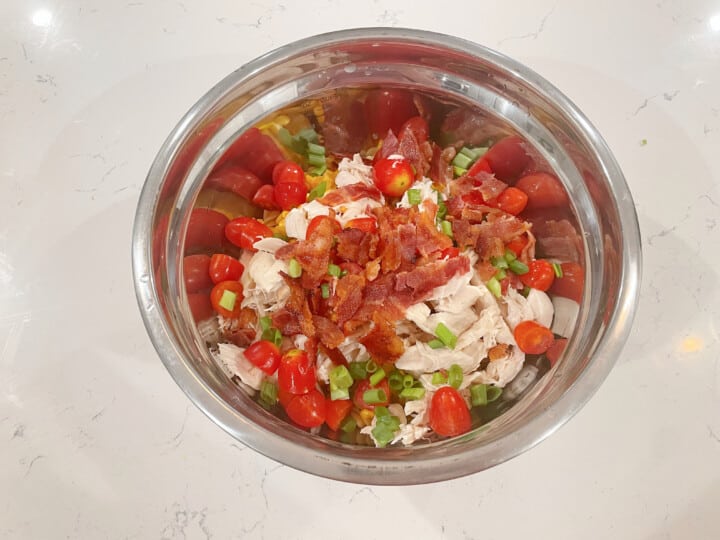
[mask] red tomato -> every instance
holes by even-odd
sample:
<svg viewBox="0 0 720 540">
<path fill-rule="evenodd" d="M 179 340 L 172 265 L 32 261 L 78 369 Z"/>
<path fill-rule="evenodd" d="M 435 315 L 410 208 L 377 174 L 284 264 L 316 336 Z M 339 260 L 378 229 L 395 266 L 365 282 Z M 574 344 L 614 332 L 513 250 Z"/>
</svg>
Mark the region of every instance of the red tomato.
<svg viewBox="0 0 720 540">
<path fill-rule="evenodd" d="M 219 314 L 226 318 L 237 318 L 241 310 L 241 303 L 243 299 L 243 285 L 238 281 L 223 281 L 214 286 L 210 293 L 210 299 L 213 309 Z M 234 304 L 231 310 L 225 308 L 220 305 L 220 302 L 226 290 L 236 294 L 236 298 Z"/>
<path fill-rule="evenodd" d="M 275 185 L 274 192 L 275 201 L 282 210 L 290 210 L 306 202 L 308 191 L 305 183 L 286 182 Z"/>
<path fill-rule="evenodd" d="M 397 197 L 401 197 L 414 181 L 415 174 L 411 165 L 405 158 L 384 158 L 377 161 L 373 166 L 373 170 L 374 182 L 377 188 L 385 195 Z"/>
<path fill-rule="evenodd" d="M 409 91 L 396 89 L 383 90 L 378 89 L 369 91 L 364 102 L 365 116 L 370 133 L 383 138 L 390 129 L 397 135 L 403 123 L 412 117 L 417 115 L 418 111 L 414 103 L 413 96 Z"/>
<path fill-rule="evenodd" d="M 316 380 L 315 369 L 307 353 L 298 349 L 291 349 L 282 356 L 278 369 L 277 375 L 279 388 L 291 394 L 304 394 L 315 388 Z"/>
<path fill-rule="evenodd" d="M 211 260 L 209 256 L 202 254 L 185 256 L 183 260 L 183 274 L 185 286 L 187 293 L 194 293 L 211 288 L 213 284 L 208 273 Z"/>
<path fill-rule="evenodd" d="M 266 182 L 271 182 L 274 165 L 284 159 L 284 155 L 277 146 L 272 138 L 264 134 L 258 128 L 250 128 L 236 140 L 219 160 L 214 169 L 218 170 L 228 163 L 236 164 L 248 170 Z"/>
<path fill-rule="evenodd" d="M 222 191 L 226 191 L 234 193 L 248 200 L 252 200 L 256 192 L 263 184 L 262 180 L 251 172 L 241 167 L 233 165 L 228 165 L 219 170 L 215 169 L 205 182 L 204 187 L 208 187 Z"/>
<path fill-rule="evenodd" d="M 457 257 L 460 253 L 460 249 L 456 247 L 450 247 L 443 249 L 441 252 L 441 258 L 444 259 L 448 259 Z"/>
<path fill-rule="evenodd" d="M 527 354 L 541 354 L 547 351 L 554 341 L 554 336 L 551 330 L 533 321 L 523 321 L 516 326 L 514 332 L 514 337 L 519 348 Z"/>
<path fill-rule="evenodd" d="M 308 227 L 306 233 L 306 238 L 310 238 L 320 224 L 322 222 L 326 220 L 332 220 L 332 227 L 334 232 L 338 234 L 341 230 L 341 225 L 334 219 L 327 216 L 316 216 L 309 222 Z"/>
<path fill-rule="evenodd" d="M 403 134 L 407 133 L 411 133 L 419 144 L 427 141 L 429 137 L 429 128 L 425 119 L 420 116 L 414 116 L 406 121 L 399 130 L 398 138 L 402 138 Z"/>
<path fill-rule="evenodd" d="M 214 254 L 209 260 L 209 265 L 206 273 L 214 285 L 223 281 L 233 280 L 236 281 L 240 279 L 244 270 L 243 264 L 238 260 L 230 255 L 222 254 Z"/>
<path fill-rule="evenodd" d="M 556 278 L 549 292 L 556 295 L 571 299 L 579 303 L 582 299 L 584 284 L 584 273 L 583 269 L 579 264 L 572 262 L 561 263 L 561 267 L 563 275 L 562 278 Z"/>
<path fill-rule="evenodd" d="M 482 172 L 492 174 L 493 172 L 487 159 L 483 156 L 474 163 L 470 168 L 467 173 L 468 176 L 473 177 L 477 175 Z"/>
<path fill-rule="evenodd" d="M 295 394 L 290 393 L 278 387 L 278 401 L 284 409 L 290 403 L 295 396 Z"/>
<path fill-rule="evenodd" d="M 496 200 L 496 206 L 500 209 L 512 215 L 517 215 L 525 209 L 528 201 L 528 196 L 522 191 L 514 187 L 509 187 L 500 193 Z"/>
<path fill-rule="evenodd" d="M 259 340 L 248 347 L 243 353 L 245 358 L 268 375 L 272 375 L 277 370 L 281 357 L 280 349 L 272 342 L 265 340 Z"/>
<path fill-rule="evenodd" d="M 568 340 L 565 338 L 561 338 L 556 340 L 548 349 L 546 352 L 546 357 L 550 363 L 551 367 L 555 365 L 563 353 L 567 345 Z"/>
<path fill-rule="evenodd" d="M 481 193 L 479 189 L 473 189 L 465 194 L 461 196 L 462 200 L 467 204 L 481 206 L 489 206 L 489 202 L 485 200 Z"/>
<path fill-rule="evenodd" d="M 287 414 L 290 419 L 297 424 L 303 427 L 310 428 L 320 426 L 325 422 L 326 416 L 326 400 L 322 393 L 318 390 L 314 388 L 307 393 L 302 395 L 296 395 L 288 404 L 285 408 Z"/>
<path fill-rule="evenodd" d="M 523 235 L 517 237 L 512 240 L 507 244 L 506 243 L 506 248 L 512 251 L 515 255 L 519 257 L 527 245 L 528 244 L 528 240 L 527 236 L 523 234 Z"/>
<path fill-rule="evenodd" d="M 209 294 L 205 292 L 201 293 L 188 293 L 187 298 L 191 313 L 195 322 L 200 322 L 214 316 L 215 313 L 211 303 Z"/>
<path fill-rule="evenodd" d="M 359 382 L 353 395 L 353 402 L 358 408 L 365 409 L 374 409 L 375 406 L 387 406 L 390 401 L 390 392 L 388 380 L 385 377 L 381 382 L 374 386 L 371 386 L 369 380 L 363 380 Z M 366 403 L 363 398 L 363 394 L 369 389 L 382 389 L 387 397 L 387 400 L 383 402 L 371 404 Z"/>
<path fill-rule="evenodd" d="M 448 386 L 443 386 L 436 391 L 432 397 L 429 410 L 429 425 L 437 434 L 447 437 L 452 437 L 460 435 L 469 431 L 472 423 L 470 412 L 464 399 L 455 388 Z"/>
<path fill-rule="evenodd" d="M 331 400 L 329 398 L 326 402 L 326 416 L 325 421 L 329 428 L 334 431 L 338 430 L 341 423 L 348 415 L 353 406 L 352 401 L 348 400 Z"/>
<path fill-rule="evenodd" d="M 224 239 L 223 231 L 229 219 L 224 215 L 214 210 L 203 208 L 197 208 L 192 210 L 189 221 L 185 242 L 185 252 L 190 253 L 207 250 L 217 251 L 222 247 Z"/>
<path fill-rule="evenodd" d="M 274 192 L 274 186 L 270 184 L 265 184 L 260 187 L 252 198 L 252 202 L 256 205 L 266 210 L 276 210 L 280 208 L 275 199 Z"/>
<path fill-rule="evenodd" d="M 277 185 L 283 183 L 294 183 L 305 184 L 305 175 L 301 166 L 294 162 L 289 160 L 285 160 L 278 163 L 274 166 L 272 177 L 273 184 Z"/>
<path fill-rule="evenodd" d="M 350 220 L 346 223 L 345 228 L 353 228 L 358 229 L 366 233 L 373 234 L 377 233 L 377 220 L 373 217 L 362 217 L 356 218 Z"/>
<path fill-rule="evenodd" d="M 492 145 L 483 158 L 489 165 L 492 171 L 498 179 L 507 182 L 511 182 L 518 178 L 526 166 L 530 158 L 525 150 L 523 139 L 517 136 L 511 136 L 504 138 Z"/>
<path fill-rule="evenodd" d="M 253 218 L 245 217 L 239 217 L 227 223 L 225 227 L 225 235 L 230 242 L 235 245 L 244 249 L 255 251 L 253 244 L 257 241 L 263 238 L 272 236 L 272 230 L 261 222 Z"/>
<path fill-rule="evenodd" d="M 529 271 L 525 274 L 521 275 L 520 279 L 524 285 L 543 291 L 547 291 L 551 286 L 555 278 L 555 274 L 552 265 L 547 260 L 539 259 L 537 260 L 533 260 L 529 265 Z"/>
<path fill-rule="evenodd" d="M 515 187 L 526 193 L 528 197 L 527 209 L 531 210 L 545 208 L 559 207 L 568 205 L 568 198 L 566 193 L 559 180 L 554 176 L 543 172 L 525 176 L 516 182 Z"/>
</svg>

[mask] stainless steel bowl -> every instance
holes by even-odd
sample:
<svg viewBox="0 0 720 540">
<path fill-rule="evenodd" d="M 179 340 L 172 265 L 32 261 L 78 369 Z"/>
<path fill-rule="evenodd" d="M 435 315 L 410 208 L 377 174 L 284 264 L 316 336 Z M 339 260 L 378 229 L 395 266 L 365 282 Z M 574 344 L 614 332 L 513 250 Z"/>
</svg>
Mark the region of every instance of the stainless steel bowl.
<svg viewBox="0 0 720 540">
<path fill-rule="evenodd" d="M 412 484 L 443 480 L 473 473 L 503 462 L 537 444 L 573 416 L 594 393 L 610 371 L 629 333 L 637 302 L 641 269 L 641 251 L 639 229 L 632 199 L 622 173 L 605 142 L 586 117 L 554 86 L 526 67 L 490 49 L 446 35 L 407 29 L 370 28 L 336 32 L 305 39 L 278 49 L 247 64 L 225 78 L 198 101 L 172 131 L 152 164 L 138 203 L 132 246 L 135 287 L 145 325 L 160 357 L 179 386 L 204 413 L 235 438 L 267 456 L 292 467 L 334 479 L 372 484 Z M 213 360 L 193 324 L 182 284 L 183 241 L 191 210 L 203 181 L 217 160 L 238 135 L 268 113 L 303 97 L 334 88 L 398 85 L 464 100 L 503 118 L 544 156 L 564 183 L 576 213 L 585 248 L 586 286 L 575 330 L 564 357 L 522 400 L 499 418 L 461 437 L 417 447 L 379 449 L 346 445 L 306 433 L 269 414 L 226 377 Z"/>
</svg>

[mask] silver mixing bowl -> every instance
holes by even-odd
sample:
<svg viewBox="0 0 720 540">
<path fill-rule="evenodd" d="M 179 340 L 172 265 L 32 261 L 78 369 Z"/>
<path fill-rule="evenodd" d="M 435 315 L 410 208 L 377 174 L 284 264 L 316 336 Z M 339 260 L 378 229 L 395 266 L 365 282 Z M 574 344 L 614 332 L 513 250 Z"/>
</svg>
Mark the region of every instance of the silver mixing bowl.
<svg viewBox="0 0 720 540">
<path fill-rule="evenodd" d="M 554 86 L 518 62 L 474 43 L 441 34 L 405 29 L 371 28 L 336 32 L 308 38 L 278 49 L 247 64 L 225 78 L 198 101 L 171 132 L 151 167 L 138 203 L 132 246 L 135 289 L 145 325 L 159 356 L 178 385 L 204 413 L 236 439 L 271 458 L 298 469 L 334 479 L 372 484 L 410 484 L 437 481 L 474 473 L 500 463 L 536 445 L 574 415 L 594 393 L 612 368 L 628 335 L 638 300 L 641 260 L 639 229 L 633 202 L 622 173 L 605 142 L 585 116 Z M 416 447 L 379 449 L 346 445 L 299 430 L 262 409 L 218 368 L 197 331 L 189 310 L 182 280 L 183 241 L 193 203 L 212 166 L 238 135 L 269 113 L 301 98 L 334 89 L 365 86 L 402 86 L 466 101 L 502 118 L 542 154 L 566 186 L 584 242 L 585 290 L 575 330 L 562 360 L 511 409 L 493 421 L 461 437 Z"/>
</svg>

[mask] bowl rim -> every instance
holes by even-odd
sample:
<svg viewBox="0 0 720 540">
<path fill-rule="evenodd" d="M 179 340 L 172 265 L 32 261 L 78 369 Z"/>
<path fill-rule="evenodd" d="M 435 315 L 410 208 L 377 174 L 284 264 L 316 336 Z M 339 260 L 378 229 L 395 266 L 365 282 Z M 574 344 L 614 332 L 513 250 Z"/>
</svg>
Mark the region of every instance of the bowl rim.
<svg viewBox="0 0 720 540">
<path fill-rule="evenodd" d="M 435 482 L 475 473 L 508 460 L 533 447 L 558 429 L 577 413 L 594 394 L 610 372 L 630 332 L 639 299 L 642 255 L 640 233 L 636 211 L 628 185 L 607 144 L 593 125 L 574 103 L 548 81 L 524 65 L 496 51 L 464 39 L 440 33 L 407 28 L 366 27 L 329 32 L 305 38 L 282 46 L 250 61 L 218 82 L 193 105 L 169 134 L 155 157 L 139 197 L 132 234 L 132 263 L 135 292 L 145 327 L 161 360 L 178 385 L 201 411 L 232 436 L 266 456 L 300 470 L 333 479 L 375 485 L 400 485 Z M 289 55 L 293 56 L 335 43 L 378 39 L 427 43 L 440 48 L 474 54 L 501 67 L 514 77 L 533 87 L 566 113 L 587 138 L 605 172 L 605 179 L 614 195 L 624 242 L 616 308 L 607 324 L 592 361 L 558 400 L 550 404 L 544 414 L 536 417 L 508 437 L 477 449 L 459 462 L 459 454 L 430 459 L 409 459 L 403 462 L 364 459 L 335 461 L 331 452 L 313 450 L 311 455 L 296 456 L 299 450 L 294 443 L 261 428 L 243 418 L 238 428 L 238 413 L 212 391 L 183 360 L 162 311 L 155 289 L 152 267 L 151 234 L 157 201 L 167 161 L 181 144 L 184 135 L 197 117 L 229 89 Z M 416 478 L 420 468 L 424 477 Z"/>
</svg>

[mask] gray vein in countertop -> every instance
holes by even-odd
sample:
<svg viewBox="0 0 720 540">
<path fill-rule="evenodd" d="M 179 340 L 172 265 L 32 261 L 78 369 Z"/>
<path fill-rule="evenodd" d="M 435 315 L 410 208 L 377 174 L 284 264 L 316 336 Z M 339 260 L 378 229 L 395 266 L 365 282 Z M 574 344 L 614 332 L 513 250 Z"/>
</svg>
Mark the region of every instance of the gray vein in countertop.
<svg viewBox="0 0 720 540">
<path fill-rule="evenodd" d="M 182 436 L 184 432 L 189 415 L 190 405 L 186 405 L 185 414 L 180 429 L 174 437 L 166 442 L 170 445 L 174 448 L 176 448 L 181 444 L 182 440 Z"/>
<path fill-rule="evenodd" d="M 27 477 L 30 473 L 34 465 L 37 461 L 46 457 L 45 455 L 36 455 L 30 462 L 28 466 L 24 475 L 24 477 Z"/>
<path fill-rule="evenodd" d="M 717 442 L 720 443 L 720 436 L 717 435 L 708 424 L 707 427 L 706 425 L 709 435 L 709 437 L 713 439 Z"/>
<path fill-rule="evenodd" d="M 379 498 L 372 488 L 368 487 L 364 487 L 356 491 L 349 499 L 347 504 L 351 504 L 360 494 L 364 493 L 368 493 L 372 495 L 374 497 L 379 500 Z"/>
<path fill-rule="evenodd" d="M 91 421 L 95 421 L 99 419 L 99 418 L 103 416 L 107 409 L 109 407 L 114 404 L 116 399 L 114 395 L 110 403 L 98 411 L 96 414 L 91 417 Z"/>
<path fill-rule="evenodd" d="M 548 19 L 555 11 L 557 7 L 556 3 L 545 15 L 541 20 L 539 25 L 536 31 L 521 35 L 515 36 L 510 36 L 502 39 L 497 42 L 498 45 L 502 45 L 504 43 L 508 41 L 515 40 L 521 40 L 530 38 L 536 40 L 540 35 L 544 31 L 546 23 Z"/>
<path fill-rule="evenodd" d="M 16 438 L 24 438 L 25 425 L 23 424 L 17 424 L 15 428 L 14 432 L 11 438 L 11 440 L 15 439 Z"/>
<path fill-rule="evenodd" d="M 664 99 L 667 101 L 671 101 L 678 95 L 680 91 L 676 90 L 672 92 L 665 92 L 662 94 Z"/>
</svg>

